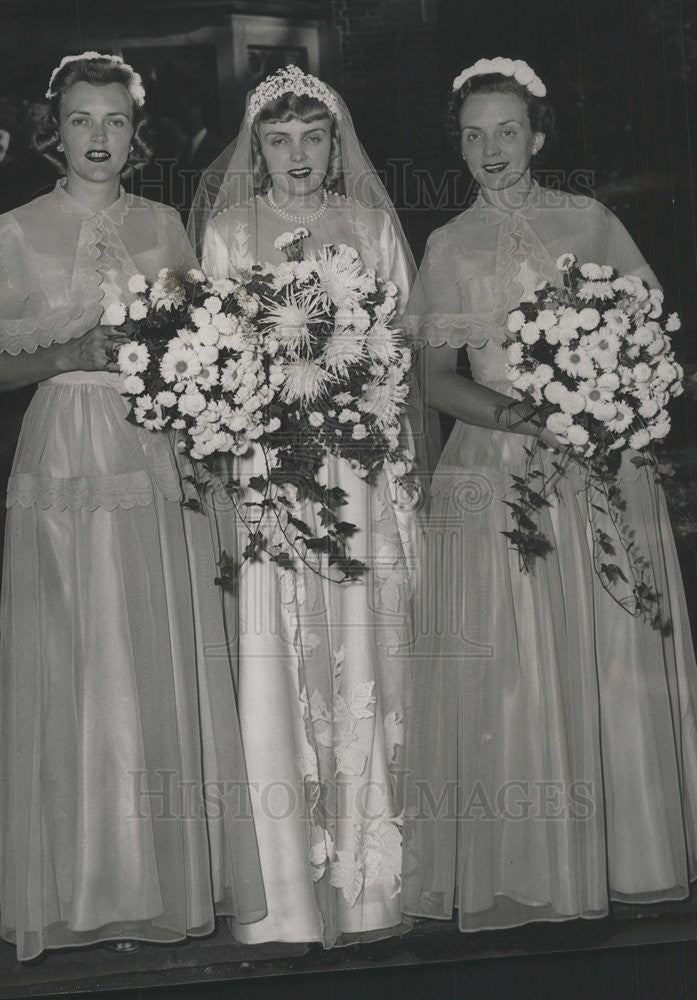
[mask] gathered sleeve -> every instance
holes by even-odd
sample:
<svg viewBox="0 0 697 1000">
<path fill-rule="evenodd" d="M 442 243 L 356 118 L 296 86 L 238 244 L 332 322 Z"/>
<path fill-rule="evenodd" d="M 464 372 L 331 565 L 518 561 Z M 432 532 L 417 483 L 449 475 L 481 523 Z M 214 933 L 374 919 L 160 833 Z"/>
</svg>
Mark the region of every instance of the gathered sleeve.
<svg viewBox="0 0 697 1000">
<path fill-rule="evenodd" d="M 481 270 L 476 245 L 472 249 L 473 258 L 469 261 L 463 257 L 462 247 L 454 236 L 452 224 L 432 232 L 428 240 L 424 256 L 409 299 L 405 321 L 416 343 L 439 347 L 447 344 L 458 349 L 466 344 L 480 348 L 489 338 L 497 319 L 492 303 L 486 305 L 492 297 L 493 263 L 489 273 Z"/>
<path fill-rule="evenodd" d="M 26 238 L 20 225 L 11 213 L 0 219 L 0 352 L 16 356 L 23 352 L 33 353 L 40 347 L 47 347 L 54 343 L 63 343 L 81 336 L 98 324 L 102 312 L 99 290 L 88 283 L 72 290 L 68 298 L 61 294 L 62 304 L 58 307 L 49 302 L 47 282 L 61 282 L 61 275 L 41 274 L 31 262 Z M 63 278 L 69 288 L 71 276 L 69 272 Z"/>
</svg>

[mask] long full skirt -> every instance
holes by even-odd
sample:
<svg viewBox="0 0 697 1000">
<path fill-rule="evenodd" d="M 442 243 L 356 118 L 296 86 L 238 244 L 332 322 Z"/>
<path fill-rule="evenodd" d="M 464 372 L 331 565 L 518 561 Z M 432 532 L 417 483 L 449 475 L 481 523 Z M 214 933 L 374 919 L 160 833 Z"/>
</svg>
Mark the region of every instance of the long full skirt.
<svg viewBox="0 0 697 1000">
<path fill-rule="evenodd" d="M 526 574 L 502 531 L 513 528 L 509 508 L 511 473 L 522 473 L 525 461 L 522 437 L 457 424 L 434 477 L 424 593 L 430 597 L 422 612 L 417 650 L 413 721 L 407 754 L 408 784 L 402 905 L 407 913 L 450 919 L 455 907 L 461 930 L 494 929 L 533 921 L 605 916 L 611 900 L 639 903 L 683 898 L 688 892 L 697 857 L 697 676 L 683 589 L 664 497 L 650 474 L 625 460 L 622 470 L 623 521 L 634 531 L 634 551 L 646 557 L 646 581 L 659 594 L 664 630 L 631 615 L 605 591 L 592 564 L 588 499 L 573 471 L 558 484 L 558 499 L 540 513 L 540 526 L 555 548 Z M 542 466 L 552 472 L 547 455 Z"/>
<path fill-rule="evenodd" d="M 2 749 L 2 811 L 0 819 L 0 901 L 2 938 L 16 943 L 20 960 L 32 959 L 44 949 L 125 937 L 167 942 L 213 930 L 216 911 L 248 921 L 262 917 L 265 907 L 221 607 L 208 522 L 202 515 L 183 508 L 172 446 L 165 435 L 151 435 L 125 422 L 127 406 L 106 375 L 77 374 L 45 383 L 36 394 L 23 424 L 10 487 L 1 619 Z"/>
</svg>

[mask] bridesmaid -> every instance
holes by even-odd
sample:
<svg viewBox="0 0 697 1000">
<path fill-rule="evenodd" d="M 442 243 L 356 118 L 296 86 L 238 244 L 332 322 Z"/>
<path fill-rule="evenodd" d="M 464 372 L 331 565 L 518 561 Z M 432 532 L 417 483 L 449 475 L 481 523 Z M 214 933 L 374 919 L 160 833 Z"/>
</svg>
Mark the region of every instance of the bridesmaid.
<svg viewBox="0 0 697 1000">
<path fill-rule="evenodd" d="M 47 948 L 123 939 L 170 941 L 213 931 L 216 910 L 246 922 L 264 916 L 265 904 L 253 826 L 233 815 L 235 805 L 206 814 L 205 791 L 224 782 L 244 798 L 237 815 L 247 816 L 245 775 L 210 538 L 205 518 L 181 508 L 182 491 L 170 440 L 128 424 L 120 380 L 109 361 L 120 341 L 103 322 L 105 306 L 129 298 L 128 281 L 139 273 L 152 280 L 164 265 L 184 272 L 195 262 L 177 214 L 170 208 L 125 194 L 119 183 L 123 168 L 145 157 L 141 134 L 143 91 L 140 77 L 118 57 L 87 53 L 62 60 L 48 87 L 55 127 L 45 150 L 60 157 L 66 174 L 53 191 L 0 218 L 0 338 L 2 390 L 40 382 L 23 424 L 10 483 L 1 615 L 2 715 L 0 849 L 0 935 L 17 945 L 18 959 L 29 960 Z"/>
<path fill-rule="evenodd" d="M 507 313 L 542 281 L 560 282 L 555 262 L 564 252 L 658 283 L 619 220 L 596 201 L 540 188 L 531 178 L 531 165 L 550 134 L 554 121 L 543 84 L 525 63 L 499 58 L 479 61 L 456 78 L 448 104 L 449 129 L 480 189 L 474 206 L 431 235 L 412 302 L 428 347 L 428 402 L 456 419 L 432 482 L 431 573 L 423 590 L 434 595 L 427 637 L 422 644 L 408 752 L 409 783 L 402 899 L 406 913 L 450 919 L 455 907 L 462 931 L 606 915 L 611 900 L 635 903 L 685 898 L 695 874 L 697 855 L 697 674 L 682 584 L 663 495 L 650 474 L 624 458 L 620 474 L 625 517 L 649 562 L 664 616 L 673 622 L 667 636 L 626 612 L 604 590 L 593 568 L 586 533 L 588 514 L 580 476 L 569 474 L 558 483 L 559 502 L 542 512 L 541 529 L 555 548 L 526 576 L 502 532 L 513 527 L 505 500 L 513 474 L 525 471 L 526 449 L 538 432 L 521 403 L 514 415 L 500 407 L 512 401 L 503 352 Z M 456 373 L 457 351 L 466 345 L 472 372 L 471 380 Z M 544 450 L 539 461 L 547 474 L 554 456 Z M 553 450 L 557 440 L 545 429 L 541 439 Z"/>
</svg>

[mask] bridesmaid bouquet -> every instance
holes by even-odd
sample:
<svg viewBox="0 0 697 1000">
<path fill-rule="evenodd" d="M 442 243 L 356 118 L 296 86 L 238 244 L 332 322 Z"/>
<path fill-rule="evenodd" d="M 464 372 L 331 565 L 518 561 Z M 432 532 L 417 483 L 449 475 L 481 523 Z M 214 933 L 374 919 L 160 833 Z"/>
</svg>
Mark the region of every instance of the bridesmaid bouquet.
<svg viewBox="0 0 697 1000">
<path fill-rule="evenodd" d="M 508 501 L 516 528 L 504 533 L 518 552 L 524 569 L 529 571 L 536 557 L 549 553 L 552 546 L 532 517 L 535 511 L 549 505 L 548 494 L 573 461 L 584 477 L 593 542 L 593 561 L 604 587 L 631 613 L 655 617 L 656 596 L 647 581 L 647 568 L 640 553 L 632 551 L 632 533 L 622 522 L 618 472 L 623 452 L 631 449 L 633 464 L 658 466 L 651 445 L 667 436 L 671 422 L 666 407 L 670 399 L 682 392 L 682 370 L 674 357 L 669 334 L 679 329 L 680 322 L 675 312 L 662 320 L 663 294 L 635 276 L 620 276 L 609 266 L 592 263 L 578 264 L 573 254 L 564 254 L 556 263 L 563 276 L 562 289 L 546 282 L 509 314 L 507 324 L 509 336 L 504 345 L 507 357 L 507 376 L 520 396 L 532 406 L 533 417 L 566 447 L 560 459 L 552 461 L 553 473 L 547 477 L 534 462 L 538 442 L 526 450 L 528 458 L 524 476 L 513 476 L 513 499 Z M 631 591 L 618 599 L 616 594 L 624 583 Z"/>
<path fill-rule="evenodd" d="M 377 277 L 352 248 L 327 246 L 307 260 L 302 259 L 302 242 L 308 231 L 299 228 L 276 241 L 288 259 L 276 267 L 257 265 L 244 278 L 215 280 L 193 270 L 182 283 L 172 271 L 164 268 L 151 286 L 141 274 L 130 280 L 131 305 L 116 303 L 106 310 L 104 320 L 132 338 L 118 350 L 118 366 L 124 377 L 124 394 L 132 406 L 127 419 L 152 431 L 173 430 L 180 433 L 179 448 L 210 473 L 219 472 L 220 456 L 249 454 L 256 442 L 263 457 L 263 470 L 244 483 L 227 476 L 224 484 L 249 537 L 241 559 L 255 559 L 264 552 L 284 569 L 295 569 L 303 563 L 321 576 L 321 556 L 339 574 L 336 583 L 358 578 L 367 567 L 349 556 L 346 543 L 356 528 L 337 514 L 347 498 L 343 489 L 322 484 L 318 475 L 328 453 L 346 460 L 358 477 L 371 481 L 383 466 L 393 476 L 405 475 L 410 466 L 399 448 L 400 420 L 406 404 L 411 353 L 402 333 L 389 326 L 396 311 L 396 286 Z M 318 533 L 297 514 L 306 500 L 315 506 L 323 531 Z M 239 567 L 223 552 L 220 583 L 233 583 Z"/>
<path fill-rule="evenodd" d="M 283 377 L 280 365 L 268 363 L 261 332 L 254 320 L 261 305 L 238 281 L 209 279 L 194 269 L 183 283 L 172 270 L 164 268 L 151 286 L 141 274 L 131 278 L 128 287 L 134 298 L 129 306 L 117 302 L 106 309 L 104 321 L 133 338 L 119 349 L 117 362 L 124 379 L 124 394 L 132 406 L 128 420 L 155 432 L 168 428 L 180 432 L 181 449 L 198 461 L 212 454 L 228 453 L 243 454 L 273 426 L 268 411 Z"/>
</svg>

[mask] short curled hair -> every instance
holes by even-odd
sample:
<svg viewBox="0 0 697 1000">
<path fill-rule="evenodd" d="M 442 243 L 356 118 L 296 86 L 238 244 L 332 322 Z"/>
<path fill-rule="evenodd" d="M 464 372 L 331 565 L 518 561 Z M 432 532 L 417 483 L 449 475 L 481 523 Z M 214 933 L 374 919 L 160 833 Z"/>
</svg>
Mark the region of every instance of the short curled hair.
<svg viewBox="0 0 697 1000">
<path fill-rule="evenodd" d="M 133 70 L 126 64 L 113 62 L 107 59 L 78 59 L 66 64 L 55 76 L 51 87 L 55 95 L 50 100 L 50 113 L 45 126 L 37 131 L 32 140 L 32 146 L 63 172 L 66 168 L 66 157 L 58 148 L 60 142 L 59 129 L 61 101 L 67 90 L 77 82 L 84 82 L 98 86 L 119 83 L 128 90 L 133 78 Z M 132 139 L 132 148 L 123 170 L 128 171 L 147 163 L 152 153 L 149 137 L 149 119 L 140 106 L 132 99 L 134 133 Z"/>
<path fill-rule="evenodd" d="M 556 117 L 552 105 L 545 98 L 537 97 L 512 77 L 497 73 L 490 73 L 471 77 L 457 90 L 449 93 L 446 101 L 444 118 L 445 128 L 448 139 L 455 149 L 460 150 L 460 113 L 467 97 L 474 94 L 491 93 L 512 94 L 521 98 L 525 103 L 532 132 L 545 134 L 545 143 L 535 159 L 538 163 L 542 152 L 547 153 L 551 147 L 556 135 Z"/>
<path fill-rule="evenodd" d="M 271 186 L 271 180 L 262 151 L 258 126 L 262 123 L 278 122 L 283 123 L 293 120 L 298 120 L 306 124 L 329 118 L 331 124 L 330 137 L 331 143 L 329 161 L 324 186 L 327 191 L 334 193 L 343 193 L 343 171 L 341 142 L 335 118 L 323 102 L 311 96 L 288 93 L 265 105 L 256 117 L 252 126 L 252 168 L 255 193 L 265 194 Z"/>
</svg>

